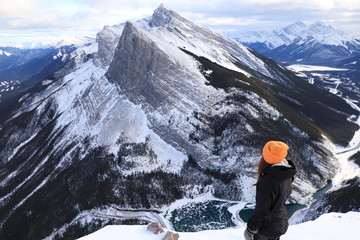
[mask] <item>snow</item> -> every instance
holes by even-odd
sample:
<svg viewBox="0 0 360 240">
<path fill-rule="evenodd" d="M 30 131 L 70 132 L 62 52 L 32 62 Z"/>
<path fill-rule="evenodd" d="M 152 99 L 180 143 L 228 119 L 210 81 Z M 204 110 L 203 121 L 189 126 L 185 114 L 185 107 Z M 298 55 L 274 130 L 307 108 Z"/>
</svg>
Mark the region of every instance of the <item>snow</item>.
<svg viewBox="0 0 360 240">
<path fill-rule="evenodd" d="M 307 71 L 348 71 L 348 69 L 336 68 L 328 67 L 324 66 L 308 65 L 295 64 L 287 66 L 288 69 L 294 71 L 298 72 Z"/>
<path fill-rule="evenodd" d="M 11 80 L 9 81 L 1 81 L 0 84 L 0 92 L 7 92 L 11 91 L 15 89 L 15 86 L 19 85 L 21 83 L 17 80 Z"/>
<path fill-rule="evenodd" d="M 11 55 L 13 54 L 0 50 L 0 55 L 12 56 Z"/>
<path fill-rule="evenodd" d="M 71 37 L 64 39 L 61 41 L 54 44 L 53 43 L 53 47 L 58 48 L 65 46 L 72 46 L 79 47 L 84 45 L 87 44 L 93 43 L 95 40 L 95 39 L 88 37 L 83 36 L 85 37 L 74 36 L 76 37 Z"/>
<path fill-rule="evenodd" d="M 35 43 L 27 42 L 22 44 L 20 43 L 0 43 L 0 47 L 12 48 L 25 49 L 31 49 L 42 48 L 46 48 L 50 47 L 50 43 L 48 42 L 39 42 Z"/>
<path fill-rule="evenodd" d="M 145 113 L 140 106 L 136 105 L 117 94 L 117 86 L 109 83 L 104 77 L 106 70 L 95 66 L 92 61 L 88 61 L 80 66 L 77 70 L 65 76 L 63 80 L 50 85 L 43 97 L 46 99 L 48 94 L 55 93 L 51 95 L 56 100 L 59 112 L 67 112 L 67 114 L 62 114 L 57 121 L 56 128 L 60 129 L 65 125 L 72 123 L 68 126 L 67 133 L 67 137 L 57 144 L 60 146 L 70 139 L 80 142 L 86 137 L 91 137 L 93 146 L 108 146 L 110 152 L 116 156 L 118 152 L 119 146 L 118 139 L 123 138 L 128 142 L 137 143 L 144 143 L 148 137 L 149 143 L 157 157 L 155 164 L 148 160 L 143 156 L 135 157 L 131 160 L 139 166 L 123 174 L 129 174 L 140 171 L 148 172 L 158 168 L 171 172 L 179 172 L 187 156 L 168 144 L 149 128 L 149 122 Z M 41 99 L 33 100 L 41 102 Z M 41 105 L 45 108 L 45 102 Z M 82 101 L 78 101 L 81 97 Z"/>
<path fill-rule="evenodd" d="M 348 161 L 348 158 L 352 156 L 355 153 L 351 152 L 345 152 L 347 153 L 342 153 L 337 156 L 338 157 L 340 166 L 339 167 L 338 172 L 334 178 L 332 180 L 333 186 L 332 190 L 339 188 L 345 180 L 349 180 L 354 178 L 356 177 L 360 177 L 360 169 L 358 165 L 350 161 Z"/>
<path fill-rule="evenodd" d="M 301 240 L 305 239 L 314 240 L 328 240 L 351 239 L 356 239 L 360 234 L 360 212 L 349 212 L 347 213 L 330 213 L 322 215 L 316 220 L 290 226 L 286 234 L 280 238 L 283 240 Z M 146 240 L 162 240 L 168 230 L 168 229 L 163 233 L 156 235 L 146 230 L 147 226 L 131 225 L 133 226 L 123 225 L 109 225 L 87 236 L 80 238 L 79 240 L 113 240 L 131 240 L 137 239 Z M 221 230 L 212 230 L 197 232 L 179 232 L 180 238 L 178 239 L 187 240 L 217 240 L 221 239 L 232 240 L 243 240 L 244 225 L 243 227 L 238 227 Z"/>
<path fill-rule="evenodd" d="M 333 189 L 336 189 L 341 186 L 342 182 L 346 180 L 352 179 L 356 177 L 360 177 L 360 167 L 356 164 L 355 163 L 348 160 L 351 156 L 360 151 L 360 129 L 354 133 L 354 135 L 347 148 L 342 148 L 338 147 L 336 150 L 336 155 L 339 160 L 339 164 L 340 164 L 338 171 L 335 177 L 332 179 L 333 183 Z M 357 122 L 357 123 L 360 127 L 360 117 L 359 115 Z M 360 110 L 358 107 L 356 108 Z"/>
<path fill-rule="evenodd" d="M 57 54 L 53 56 L 53 60 L 55 60 L 60 57 L 63 56 L 63 55 L 60 50 L 59 50 Z"/>
<path fill-rule="evenodd" d="M 22 44 L 18 43 L 0 43 L 0 47 L 14 48 L 23 49 L 37 49 L 41 48 L 43 49 L 52 47 L 57 48 L 59 48 L 65 46 L 69 46 L 74 45 L 72 46 L 79 47 L 84 45 L 85 44 L 92 43 L 96 40 L 93 38 L 88 37 L 84 36 L 82 37 L 76 36 L 72 37 L 70 37 L 62 40 L 59 42 L 52 43 L 50 42 L 35 42 L 37 43 L 27 42 Z M 2 54 L 1 51 L 0 49 L 0 54 Z"/>
<path fill-rule="evenodd" d="M 81 46 L 82 47 L 78 47 L 75 51 L 71 52 L 71 56 L 72 58 L 77 56 L 81 56 L 81 54 L 84 54 L 89 55 L 97 52 L 98 50 L 98 44 L 97 42 L 93 42 L 93 43 L 86 44 Z"/>
<path fill-rule="evenodd" d="M 109 240 L 114 239 L 118 240 L 119 239 L 125 240 L 126 239 L 132 240 L 139 239 L 145 240 L 149 239 L 154 240 L 161 240 L 164 236 L 164 234 L 155 235 L 151 232 L 147 231 L 145 226 L 113 226 L 109 225 L 111 226 L 107 226 L 101 230 L 81 239 L 84 240 L 92 240 L 101 239 L 101 240 L 105 239 Z"/>
<path fill-rule="evenodd" d="M 345 148 L 337 146 L 331 146 L 330 147 L 331 143 L 327 148 L 332 150 L 335 156 L 339 162 L 339 167 L 336 176 L 332 179 L 333 187 L 331 190 L 334 190 L 342 186 L 343 181 L 351 179 L 356 177 L 360 177 L 360 169 L 358 165 L 348 160 L 351 156 L 360 151 L 360 129 L 354 135 L 352 140 L 350 141 L 349 146 Z M 333 68 L 324 66 L 306 65 L 295 64 L 287 67 L 289 69 L 300 73 L 309 71 L 312 76 L 317 77 L 324 78 L 328 81 L 330 81 L 334 84 L 334 88 L 329 88 L 329 91 L 334 94 L 339 94 L 338 86 L 343 82 L 340 78 L 330 77 L 330 74 L 325 73 L 313 73 L 313 71 L 347 71 L 348 69 Z M 343 98 L 351 107 L 360 112 L 360 108 L 351 99 Z M 355 121 L 360 127 L 360 116 L 353 115 L 349 121 Z M 308 82 L 314 84 L 314 78 L 312 77 L 308 77 Z M 307 77 L 304 73 L 303 74 Z"/>
<path fill-rule="evenodd" d="M 310 44 L 313 43 L 319 43 L 325 45 L 340 46 L 344 48 L 349 49 L 348 44 L 353 45 L 357 45 L 356 40 L 342 31 L 336 29 L 330 25 L 327 25 L 320 21 L 318 21 L 312 24 L 308 25 L 301 22 L 297 22 L 281 29 L 276 30 L 272 31 L 251 32 L 241 33 L 235 33 L 229 34 L 233 37 L 237 39 L 241 42 L 248 43 L 254 43 L 256 42 L 263 43 L 271 49 L 273 49 L 283 45 L 288 45 L 293 44 L 300 45 L 306 43 Z"/>
<path fill-rule="evenodd" d="M 50 84 L 54 82 L 53 81 L 48 79 L 46 79 L 42 81 L 42 85 L 45 86 Z"/>
<path fill-rule="evenodd" d="M 17 48 L 21 49 L 25 48 L 23 44 L 15 43 L 0 43 L 0 47 L 9 48 Z"/>
<path fill-rule="evenodd" d="M 225 36 L 220 35 L 211 30 L 198 25 L 195 23 L 185 19 L 178 20 L 177 16 L 173 16 L 173 24 L 156 28 L 151 28 L 145 25 L 145 21 L 141 26 L 154 35 L 165 41 L 177 46 L 179 48 L 189 51 L 198 56 L 202 56 L 222 66 L 235 71 L 240 72 L 249 77 L 251 76 L 249 73 L 234 65 L 231 60 L 235 61 L 234 57 L 244 64 L 256 69 L 266 75 L 271 76 L 265 66 L 265 63 L 256 57 L 243 45 Z M 221 42 L 225 40 L 228 42 Z"/>
</svg>

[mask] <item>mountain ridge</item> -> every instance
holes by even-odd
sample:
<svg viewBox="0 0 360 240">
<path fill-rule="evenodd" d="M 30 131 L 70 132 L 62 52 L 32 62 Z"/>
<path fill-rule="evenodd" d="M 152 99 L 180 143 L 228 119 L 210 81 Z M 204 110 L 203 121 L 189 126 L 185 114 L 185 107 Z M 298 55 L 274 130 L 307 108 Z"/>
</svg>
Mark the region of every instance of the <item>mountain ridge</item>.
<svg viewBox="0 0 360 240">
<path fill-rule="evenodd" d="M 348 44 L 356 45 L 356 39 L 348 35 L 342 31 L 334 28 L 330 25 L 326 25 L 323 21 L 317 21 L 314 23 L 308 25 L 300 21 L 289 25 L 280 29 L 271 31 L 253 32 L 249 32 L 242 34 L 237 35 L 235 34 L 229 36 L 233 36 L 241 42 L 249 43 L 255 43 L 257 42 L 266 44 L 270 49 L 276 48 L 282 45 L 289 45 L 293 43 L 300 45 L 308 41 L 314 41 L 319 42 L 325 45 L 338 45 L 348 49 Z"/>
<path fill-rule="evenodd" d="M 360 45 L 358 40 L 335 28 L 320 21 L 313 23 L 314 24 L 307 25 L 302 22 L 298 22 L 289 25 L 281 29 L 270 31 L 241 33 L 239 34 L 234 33 L 229 35 L 238 41 L 273 59 L 286 65 L 293 64 L 313 64 L 331 66 L 335 66 L 340 61 L 356 55 L 360 53 Z"/>
</svg>

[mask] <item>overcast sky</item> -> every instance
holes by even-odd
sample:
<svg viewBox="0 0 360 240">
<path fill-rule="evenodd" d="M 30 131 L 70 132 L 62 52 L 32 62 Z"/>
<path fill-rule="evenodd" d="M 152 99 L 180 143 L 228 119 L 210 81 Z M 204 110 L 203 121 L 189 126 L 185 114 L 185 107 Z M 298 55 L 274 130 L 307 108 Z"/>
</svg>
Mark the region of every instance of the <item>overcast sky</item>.
<svg viewBox="0 0 360 240">
<path fill-rule="evenodd" d="M 306 23 L 312 23 L 318 20 L 322 21 L 344 31 L 352 36 L 360 37 L 360 0 L 235 0 L 138 0 L 15 0 L 0 0 L 0 43 L 12 42 L 16 43 L 31 42 L 50 42 L 57 41 L 70 36 L 84 36 L 95 37 L 97 32 L 101 30 L 104 25 L 113 25 L 130 20 L 136 20 L 148 16 L 162 3 L 183 16 L 208 27 L 222 31 L 270 30 L 277 29 L 298 21 Z"/>
</svg>

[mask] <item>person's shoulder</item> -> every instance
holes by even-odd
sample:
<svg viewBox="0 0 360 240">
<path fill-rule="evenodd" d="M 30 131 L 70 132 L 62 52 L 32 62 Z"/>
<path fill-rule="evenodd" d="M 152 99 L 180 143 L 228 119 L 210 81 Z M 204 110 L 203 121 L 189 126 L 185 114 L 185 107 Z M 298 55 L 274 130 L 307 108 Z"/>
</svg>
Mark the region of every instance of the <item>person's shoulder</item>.
<svg viewBox="0 0 360 240">
<path fill-rule="evenodd" d="M 296 170 L 296 166 L 293 161 L 289 160 L 287 160 L 290 166 Z"/>
<path fill-rule="evenodd" d="M 262 188 L 266 188 L 271 189 L 276 188 L 280 185 L 283 180 L 284 179 L 279 179 L 279 177 L 273 174 L 265 174 L 262 179 L 258 182 L 258 185 Z"/>
</svg>

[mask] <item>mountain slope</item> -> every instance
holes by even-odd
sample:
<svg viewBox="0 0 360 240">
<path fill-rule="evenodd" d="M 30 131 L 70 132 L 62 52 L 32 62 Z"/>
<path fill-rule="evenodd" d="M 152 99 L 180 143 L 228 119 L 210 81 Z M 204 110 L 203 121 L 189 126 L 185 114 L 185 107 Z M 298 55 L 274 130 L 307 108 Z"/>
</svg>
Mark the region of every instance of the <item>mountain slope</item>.
<svg viewBox="0 0 360 240">
<path fill-rule="evenodd" d="M 115 216 L 91 215 L 92 211 L 106 211 L 115 207 L 121 210 L 141 210 L 156 213 L 177 199 L 209 193 L 219 198 L 241 201 L 252 201 L 255 189 L 250 187 L 254 181 L 256 163 L 260 157 L 260 148 L 267 140 L 276 139 L 286 141 L 292 150 L 289 156 L 297 163 L 299 170 L 291 200 L 302 202 L 334 176 L 338 164 L 331 151 L 333 146 L 330 140 L 345 146 L 359 126 L 347 121 L 348 117 L 358 113 L 340 98 L 306 83 L 279 65 L 232 40 L 183 18 L 162 4 L 150 18 L 105 28 L 97 36 L 97 43 L 77 49 L 71 61 L 63 68 L 53 74 L 54 82 L 21 99 L 17 109 L 0 127 L 0 176 L 2 191 L 0 197 L 0 235 L 12 239 L 42 238 L 63 239 L 80 237 L 110 223 L 126 223 Z"/>
<path fill-rule="evenodd" d="M 84 37 L 65 40 L 45 48 L 27 49 L 14 48 L 12 47 L 2 48 L 12 53 L 2 64 L 0 55 L 0 122 L 4 121 L 22 96 L 32 91 L 32 88 L 41 88 L 42 82 L 43 80 L 47 80 L 44 84 L 53 80 L 53 73 L 64 67 L 73 57 L 71 54 L 80 46 L 85 45 L 89 45 L 93 39 Z"/>
<path fill-rule="evenodd" d="M 295 23 L 281 29 L 268 32 L 250 32 L 246 34 L 232 35 L 233 37 L 268 57 L 282 63 L 292 69 L 297 69 L 305 67 L 303 70 L 297 70 L 306 81 L 323 88 L 345 99 L 355 106 L 358 105 L 359 93 L 359 82 L 360 70 L 358 62 L 360 54 L 360 42 L 341 31 L 319 21 L 313 24 L 307 25 L 301 22 Z M 324 67 L 325 65 L 332 68 Z"/>
</svg>

